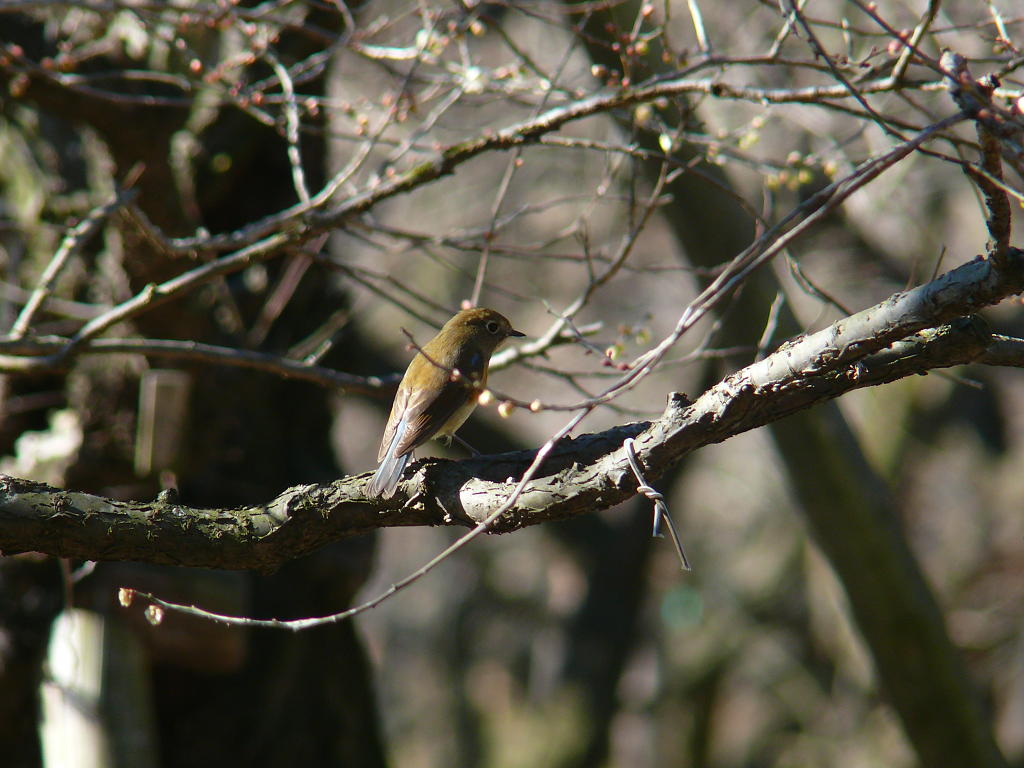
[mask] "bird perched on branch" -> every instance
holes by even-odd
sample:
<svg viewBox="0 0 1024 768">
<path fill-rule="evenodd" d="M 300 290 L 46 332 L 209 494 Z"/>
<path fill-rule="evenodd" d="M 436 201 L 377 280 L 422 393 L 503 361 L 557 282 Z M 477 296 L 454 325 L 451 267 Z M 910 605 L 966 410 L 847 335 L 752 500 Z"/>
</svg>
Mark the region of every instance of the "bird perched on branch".
<svg viewBox="0 0 1024 768">
<path fill-rule="evenodd" d="M 498 312 L 485 308 L 472 308 L 461 311 L 449 320 L 432 340 L 420 349 L 408 367 L 399 386 L 378 453 L 379 467 L 367 487 L 368 496 L 392 496 L 413 450 L 434 437 L 449 441 L 476 406 L 478 396 L 486 385 L 489 361 L 493 352 L 509 337 L 524 337 L 523 333 L 513 329 L 509 321 Z"/>
</svg>

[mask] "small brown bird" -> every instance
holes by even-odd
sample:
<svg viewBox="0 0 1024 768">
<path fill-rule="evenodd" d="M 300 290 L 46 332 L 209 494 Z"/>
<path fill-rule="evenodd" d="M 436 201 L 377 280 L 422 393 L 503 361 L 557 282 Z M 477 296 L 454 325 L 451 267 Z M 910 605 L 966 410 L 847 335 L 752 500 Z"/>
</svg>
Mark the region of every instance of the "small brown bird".
<svg viewBox="0 0 1024 768">
<path fill-rule="evenodd" d="M 526 335 L 513 329 L 506 318 L 494 310 L 483 308 L 471 308 L 458 313 L 445 324 L 435 337 L 418 352 L 408 367 L 399 386 L 378 454 L 379 467 L 367 487 L 368 496 L 392 497 L 413 450 L 433 438 L 450 440 L 475 408 L 480 391 L 486 386 L 489 362 L 492 354 L 506 338 Z"/>
</svg>

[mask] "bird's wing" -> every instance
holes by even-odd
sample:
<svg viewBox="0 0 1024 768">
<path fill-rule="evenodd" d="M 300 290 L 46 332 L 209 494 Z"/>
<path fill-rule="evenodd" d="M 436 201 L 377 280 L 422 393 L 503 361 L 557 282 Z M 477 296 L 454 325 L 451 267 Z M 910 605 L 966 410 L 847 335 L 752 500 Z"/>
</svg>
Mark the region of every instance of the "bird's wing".
<svg viewBox="0 0 1024 768">
<path fill-rule="evenodd" d="M 378 457 L 378 463 L 388 455 L 396 457 L 406 454 L 434 437 L 460 409 L 464 408 L 477 394 L 467 380 L 451 381 L 451 369 L 482 374 L 482 384 L 486 384 L 486 360 L 478 349 L 461 349 L 451 356 L 430 348 L 428 343 L 430 359 L 419 353 L 412 361 L 400 385 L 383 435 Z"/>
<path fill-rule="evenodd" d="M 404 432 L 404 427 L 401 423 L 407 406 L 409 392 L 401 385 L 396 394 L 388 420 L 382 438 L 377 458 L 378 462 L 382 461 L 389 452 L 394 455 L 393 444 L 400 425 Z"/>
<path fill-rule="evenodd" d="M 446 424 L 476 393 L 463 381 L 448 381 L 438 390 L 428 391 L 420 390 L 408 394 L 404 412 L 398 422 L 405 421 L 404 434 L 398 441 L 394 455 L 402 455 L 411 451 L 434 437 Z"/>
<path fill-rule="evenodd" d="M 390 497 L 394 493 L 412 450 L 432 438 L 445 427 L 455 430 L 467 414 L 467 410 L 449 426 L 449 421 L 472 402 L 477 393 L 465 380 L 451 381 L 449 371 L 453 368 L 471 371 L 479 370 L 484 362 L 480 352 L 475 349 L 456 356 L 455 365 L 442 367 L 419 355 L 410 363 L 395 398 L 378 453 L 379 466 L 367 489 L 368 495 Z M 482 379 L 486 383 L 486 367 Z"/>
</svg>

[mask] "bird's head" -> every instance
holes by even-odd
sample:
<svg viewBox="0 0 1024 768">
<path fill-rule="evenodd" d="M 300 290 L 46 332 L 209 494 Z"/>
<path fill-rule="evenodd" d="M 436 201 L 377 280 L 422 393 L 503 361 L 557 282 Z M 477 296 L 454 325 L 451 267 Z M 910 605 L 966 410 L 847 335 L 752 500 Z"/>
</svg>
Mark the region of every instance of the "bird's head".
<svg viewBox="0 0 1024 768">
<path fill-rule="evenodd" d="M 448 321 L 441 332 L 441 336 L 449 335 L 470 340 L 480 348 L 488 353 L 492 352 L 509 337 L 522 337 L 526 335 L 514 329 L 508 319 L 493 309 L 476 307 L 461 311 Z"/>
</svg>

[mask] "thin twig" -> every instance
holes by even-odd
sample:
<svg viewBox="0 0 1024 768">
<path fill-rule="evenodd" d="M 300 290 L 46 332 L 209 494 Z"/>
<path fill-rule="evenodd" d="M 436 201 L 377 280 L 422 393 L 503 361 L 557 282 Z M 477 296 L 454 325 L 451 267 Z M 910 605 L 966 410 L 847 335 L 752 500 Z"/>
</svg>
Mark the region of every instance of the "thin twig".
<svg viewBox="0 0 1024 768">
<path fill-rule="evenodd" d="M 780 289 L 777 293 L 771 305 L 764 329 L 756 347 L 755 360 L 760 360 L 764 358 L 770 345 L 778 326 L 782 308 L 785 304 L 785 293 Z"/>
<path fill-rule="evenodd" d="M 176 297 L 218 276 L 231 273 L 272 257 L 278 253 L 283 246 L 292 242 L 295 236 L 287 233 L 277 233 L 238 251 L 197 267 L 160 284 L 150 284 L 132 298 L 118 305 L 86 324 L 69 340 L 68 345 L 59 353 L 62 359 L 81 343 L 95 337 L 115 324 L 128 320 L 156 305 Z"/>
<path fill-rule="evenodd" d="M 252 242 L 314 211 L 313 222 L 319 228 L 333 228 L 389 199 L 452 173 L 456 168 L 486 152 L 536 143 L 540 137 L 554 132 L 566 125 L 588 117 L 641 103 L 690 94 L 702 94 L 725 100 L 749 101 L 759 104 L 805 103 L 826 108 L 838 108 L 828 100 L 851 98 L 849 87 L 831 85 L 800 88 L 764 88 L 731 85 L 716 77 L 697 80 L 682 78 L 665 79 L 641 87 L 611 90 L 553 108 L 535 118 L 442 148 L 431 157 L 330 208 L 334 194 L 362 164 L 370 150 L 367 142 L 357 156 L 312 198 L 309 205 L 297 204 L 229 233 L 169 239 L 170 248 L 188 253 L 196 249 L 221 250 L 236 248 Z M 857 84 L 858 94 L 891 92 L 897 85 L 889 78 Z M 938 83 L 919 84 L 919 88 L 938 90 L 943 86 Z"/>
<path fill-rule="evenodd" d="M 891 77 L 895 81 L 902 80 L 910 63 L 912 56 L 935 18 L 941 5 L 941 0 L 929 0 L 928 6 L 923 16 L 904 47 L 896 64 L 893 69 Z"/>
<path fill-rule="evenodd" d="M 40 277 L 39 282 L 13 324 L 9 336 L 14 339 L 22 339 L 26 334 L 34 316 L 44 302 L 51 295 L 56 278 L 72 256 L 77 253 L 97 230 L 103 221 L 129 198 L 130 193 L 124 193 L 107 203 L 94 209 L 80 222 L 68 231 L 57 250 Z"/>
<path fill-rule="evenodd" d="M 964 57 L 947 50 L 940 59 L 940 64 L 950 83 L 950 95 L 956 103 L 975 123 L 980 145 L 982 173 L 976 173 L 971 165 L 964 165 L 964 169 L 975 179 L 982 191 L 987 211 L 986 223 L 991 239 L 988 245 L 988 254 L 997 266 L 1005 266 L 1011 232 L 1011 209 L 1003 181 L 1002 160 L 1002 134 L 1016 125 L 1011 117 L 1007 118 L 992 103 L 992 95 L 999 86 L 999 80 L 993 76 L 974 79 Z"/>
<path fill-rule="evenodd" d="M 835 63 L 818 38 L 801 10 L 796 4 L 795 0 L 787 0 L 793 15 L 804 31 L 807 36 L 809 44 L 815 55 L 820 57 L 829 68 L 832 74 L 848 90 L 848 95 L 855 99 L 881 129 L 886 133 L 901 141 L 906 141 L 905 137 L 893 128 L 889 121 L 885 120 L 869 103 L 859 87 L 850 82 Z"/>
<path fill-rule="evenodd" d="M 637 491 L 643 494 L 654 502 L 654 514 L 652 536 L 661 538 L 660 529 L 660 522 L 664 520 L 668 528 L 680 561 L 682 570 L 687 571 L 692 570 L 662 494 L 647 484 L 635 450 L 633 437 L 628 437 L 623 444 L 627 459 L 639 485 Z"/>
<path fill-rule="evenodd" d="M 391 391 L 398 382 L 398 375 L 363 377 L 264 352 L 226 347 L 188 340 L 100 338 L 83 342 L 77 349 L 77 354 L 124 354 L 207 363 L 259 370 L 288 379 L 297 379 L 351 393 L 374 394 Z M 44 337 L 17 341 L 0 339 L 0 372 L 17 372 L 41 367 L 20 365 L 16 362 L 40 360 L 39 355 L 53 356 L 62 351 L 70 343 L 66 337 Z"/>
<path fill-rule="evenodd" d="M 296 101 L 293 81 L 287 69 L 270 50 L 264 52 L 264 57 L 271 65 L 280 83 L 284 97 L 283 109 L 285 117 L 285 136 L 287 143 L 287 152 L 294 188 L 300 202 L 306 206 L 310 205 L 310 195 L 306 182 L 299 142 L 300 138 L 299 132 L 300 122 L 298 106 Z"/>
<path fill-rule="evenodd" d="M 710 53 L 712 48 L 707 35 L 702 14 L 696 0 L 687 0 L 688 8 L 694 28 L 699 48 L 703 53 Z"/>
</svg>

